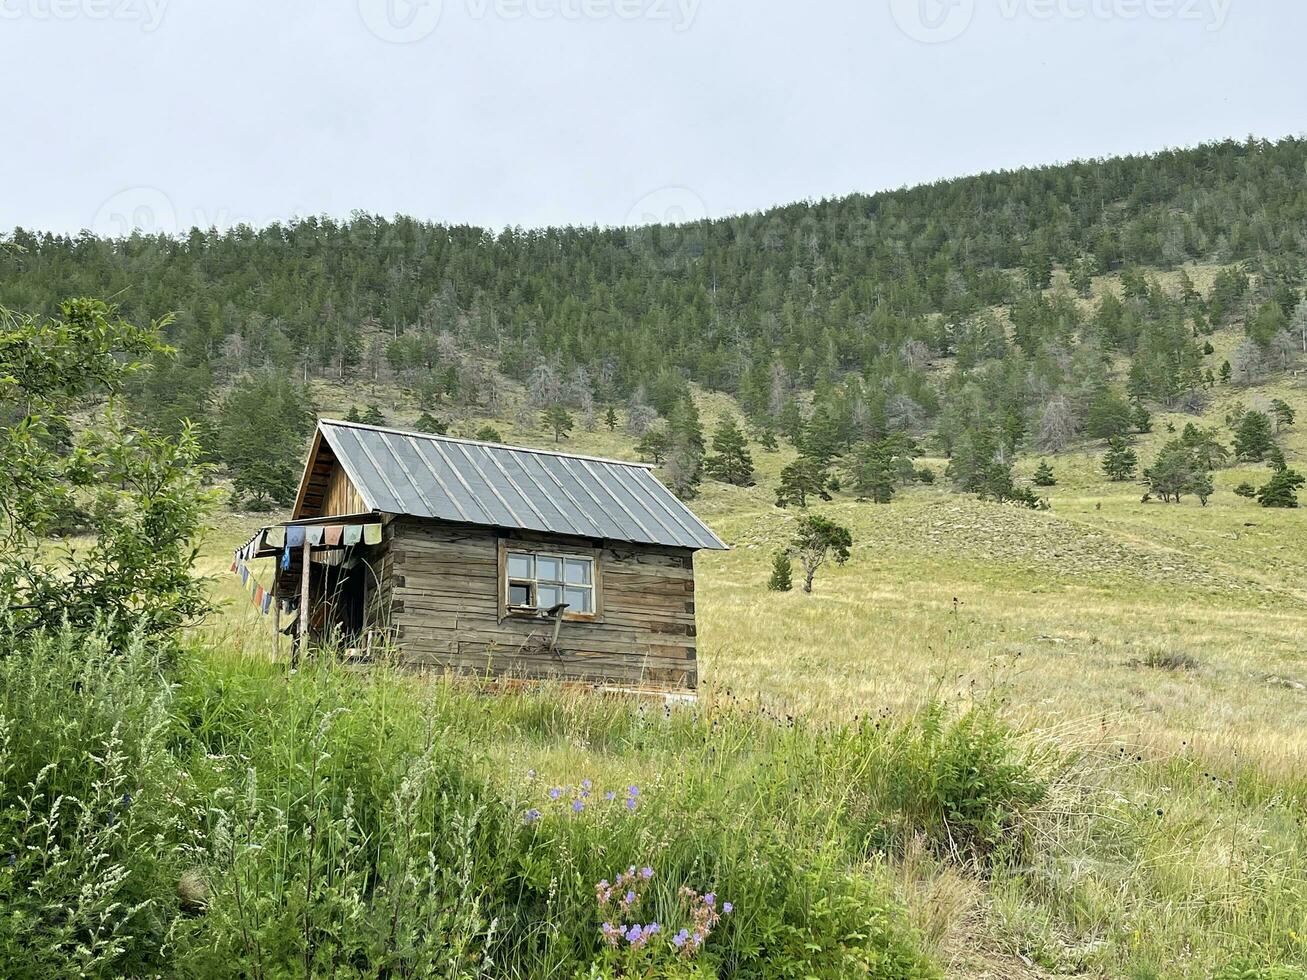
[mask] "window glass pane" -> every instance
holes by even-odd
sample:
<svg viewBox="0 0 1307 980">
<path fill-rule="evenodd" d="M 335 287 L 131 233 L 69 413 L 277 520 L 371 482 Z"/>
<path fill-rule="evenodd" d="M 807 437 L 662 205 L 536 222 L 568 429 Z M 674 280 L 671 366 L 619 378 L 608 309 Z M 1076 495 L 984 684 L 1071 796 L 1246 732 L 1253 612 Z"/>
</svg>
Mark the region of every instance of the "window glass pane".
<svg viewBox="0 0 1307 980">
<path fill-rule="evenodd" d="M 533 560 L 531 555 L 519 553 L 508 553 L 508 578 L 534 578 Z"/>
<path fill-rule="evenodd" d="M 567 587 L 565 594 L 565 601 L 569 604 L 568 613 L 593 613 L 591 600 L 592 590 L 588 588 Z"/>
<path fill-rule="evenodd" d="M 508 588 L 508 603 L 513 606 L 529 606 L 532 604 L 530 600 L 530 587 L 526 585 L 510 584 Z"/>
<path fill-rule="evenodd" d="M 562 588 L 555 586 L 542 585 L 538 587 L 538 598 L 537 607 L 541 609 L 547 609 L 563 601 L 562 596 Z"/>
<path fill-rule="evenodd" d="M 568 559 L 566 563 L 566 583 L 588 585 L 591 581 L 591 561 L 586 559 Z"/>
<path fill-rule="evenodd" d="M 542 581 L 559 582 L 563 581 L 562 569 L 563 563 L 562 559 L 554 556 L 538 555 L 536 559 L 536 577 Z"/>
</svg>

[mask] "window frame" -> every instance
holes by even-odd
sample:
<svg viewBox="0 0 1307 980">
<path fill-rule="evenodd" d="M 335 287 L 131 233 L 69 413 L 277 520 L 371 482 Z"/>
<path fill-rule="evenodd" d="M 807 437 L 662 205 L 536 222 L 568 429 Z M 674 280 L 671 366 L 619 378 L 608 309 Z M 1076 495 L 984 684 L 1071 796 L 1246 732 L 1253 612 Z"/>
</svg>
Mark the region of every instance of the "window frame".
<svg viewBox="0 0 1307 980">
<path fill-rule="evenodd" d="M 511 552 L 566 559 L 585 559 L 591 561 L 591 584 L 593 607 L 592 612 L 563 611 L 564 622 L 603 622 L 603 602 L 602 549 L 557 544 L 546 541 L 530 541 L 500 537 L 498 541 L 497 599 L 499 620 L 514 619 L 538 620 L 543 618 L 543 610 L 536 608 L 515 607 L 508 604 L 508 591 L 510 580 L 508 573 L 508 557 Z"/>
</svg>

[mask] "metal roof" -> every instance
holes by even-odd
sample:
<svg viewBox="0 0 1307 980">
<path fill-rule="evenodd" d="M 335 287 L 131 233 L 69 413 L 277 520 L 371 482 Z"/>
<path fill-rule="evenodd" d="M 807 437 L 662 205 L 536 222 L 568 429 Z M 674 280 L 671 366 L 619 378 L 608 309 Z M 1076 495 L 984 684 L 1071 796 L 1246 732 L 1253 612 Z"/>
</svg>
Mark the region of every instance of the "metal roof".
<svg viewBox="0 0 1307 980">
<path fill-rule="evenodd" d="M 320 420 L 318 429 L 366 505 L 376 511 L 479 525 L 692 549 L 724 550 L 727 546 L 655 477 L 645 464 L 501 445 L 332 420 Z"/>
</svg>

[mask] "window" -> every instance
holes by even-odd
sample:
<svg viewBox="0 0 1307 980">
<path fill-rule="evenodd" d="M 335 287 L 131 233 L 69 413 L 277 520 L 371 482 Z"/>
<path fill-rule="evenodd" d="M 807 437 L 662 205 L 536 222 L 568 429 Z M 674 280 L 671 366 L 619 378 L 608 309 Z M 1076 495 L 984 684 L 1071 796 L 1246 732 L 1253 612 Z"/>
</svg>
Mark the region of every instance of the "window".
<svg viewBox="0 0 1307 980">
<path fill-rule="evenodd" d="M 594 557 L 509 550 L 506 554 L 506 603 L 510 611 L 546 611 L 561 603 L 567 603 L 566 616 L 592 616 L 596 614 Z"/>
</svg>

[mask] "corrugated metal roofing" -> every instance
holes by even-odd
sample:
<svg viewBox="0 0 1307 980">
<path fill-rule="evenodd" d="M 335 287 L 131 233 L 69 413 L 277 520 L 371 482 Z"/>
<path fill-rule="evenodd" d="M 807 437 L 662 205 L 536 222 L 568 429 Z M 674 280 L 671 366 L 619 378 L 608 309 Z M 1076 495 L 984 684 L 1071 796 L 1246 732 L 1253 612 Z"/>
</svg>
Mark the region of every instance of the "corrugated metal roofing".
<svg viewBox="0 0 1307 980">
<path fill-rule="evenodd" d="M 725 544 L 641 464 L 515 447 L 322 419 L 319 430 L 368 507 L 378 511 L 480 525 L 693 549 L 725 549 Z"/>
</svg>

